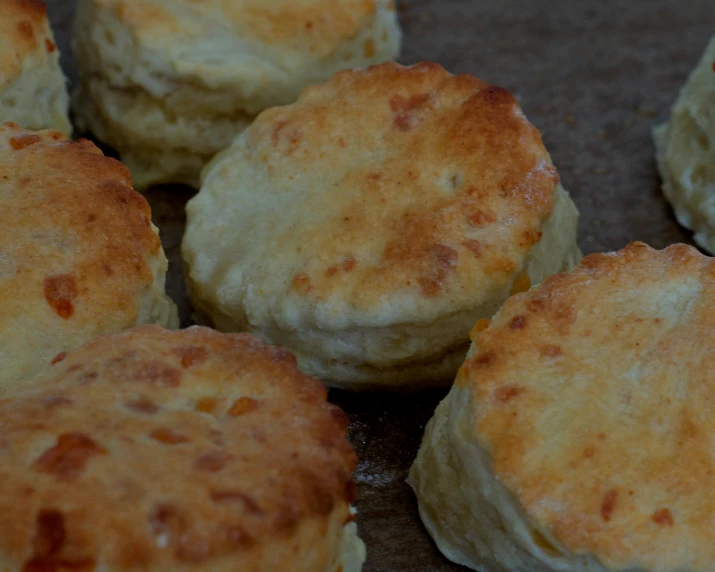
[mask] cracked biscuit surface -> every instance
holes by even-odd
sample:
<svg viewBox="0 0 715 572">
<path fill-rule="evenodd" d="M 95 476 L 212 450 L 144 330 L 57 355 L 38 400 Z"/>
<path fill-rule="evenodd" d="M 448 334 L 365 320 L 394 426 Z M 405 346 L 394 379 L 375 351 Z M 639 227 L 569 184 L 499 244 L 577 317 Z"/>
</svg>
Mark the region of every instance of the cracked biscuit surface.
<svg viewBox="0 0 715 572">
<path fill-rule="evenodd" d="M 98 335 L 118 332 L 137 325 L 154 323 L 168 327 L 178 327 L 177 309 L 164 291 L 167 263 L 156 228 L 152 224 L 150 207 L 142 196 L 133 190 L 128 169 L 116 160 L 106 157 L 89 141 L 68 141 L 57 131 L 26 131 L 14 124 L 0 125 L 0 327 L 0 387 L 36 376 L 59 353 L 76 347 Z"/>
<path fill-rule="evenodd" d="M 250 335 L 228 335 L 197 327 L 174 333 L 152 325 L 116 335 L 100 337 L 71 352 L 59 355 L 50 369 L 33 382 L 0 393 L 0 509 L 5 516 L 0 523 L 0 569 L 9 571 L 70 570 L 236 571 L 359 572 L 365 554 L 349 507 L 354 494 L 355 455 L 346 438 L 347 417 L 328 401 L 321 382 L 298 373 L 292 354 L 280 348 L 266 346 Z"/>
<path fill-rule="evenodd" d="M 187 229 L 182 247 L 192 298 L 201 317 L 224 331 L 249 331 L 294 351 L 303 370 L 333 385 L 356 388 L 439 384 L 452 379 L 467 350 L 468 332 L 478 319 L 491 316 L 512 291 L 527 289 L 550 274 L 572 266 L 581 257 L 576 242 L 577 211 L 564 189 L 538 134 L 508 92 L 467 75 L 453 76 L 436 64 L 423 63 L 408 68 L 389 63 L 366 69 L 340 72 L 327 83 L 306 89 L 296 104 L 268 110 L 205 170 L 200 193 L 187 206 Z"/>
<path fill-rule="evenodd" d="M 551 277 L 538 287 L 509 299 L 488 326 L 474 329 L 472 349 L 450 392 L 429 423 L 409 480 L 417 495 L 422 520 L 444 554 L 452 560 L 478 570 L 604 572 L 610 570 L 675 572 L 711 570 L 715 561 L 711 501 L 703 492 L 712 489 L 715 463 L 712 445 L 715 433 L 710 407 L 715 395 L 712 379 L 715 284 L 715 263 L 690 246 L 677 245 L 658 251 L 636 242 L 619 252 L 587 256 L 576 270 Z"/>
</svg>

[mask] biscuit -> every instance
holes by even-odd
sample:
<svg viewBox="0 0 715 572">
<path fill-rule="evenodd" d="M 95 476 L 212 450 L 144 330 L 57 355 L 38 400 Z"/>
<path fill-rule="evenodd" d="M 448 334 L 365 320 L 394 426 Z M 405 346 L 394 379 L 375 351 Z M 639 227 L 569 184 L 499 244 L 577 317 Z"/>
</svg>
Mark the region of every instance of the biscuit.
<svg viewBox="0 0 715 572">
<path fill-rule="evenodd" d="M 248 331 L 295 352 L 302 370 L 336 386 L 357 388 L 443 384 L 453 378 L 468 348 L 468 333 L 476 320 L 491 316 L 510 294 L 574 264 L 581 257 L 576 242 L 577 210 L 564 190 L 538 133 L 506 90 L 490 86 L 469 75 L 453 76 L 436 64 L 424 63 L 409 68 L 390 63 L 362 70 L 340 72 L 324 85 L 309 87 L 295 104 L 265 111 L 232 147 L 218 155 L 204 172 L 201 191 L 187 206 L 187 228 L 182 247 L 192 299 L 201 319 L 224 331 Z"/>
<path fill-rule="evenodd" d="M 154 323 L 169 327 L 178 327 L 176 308 L 164 291 L 167 262 L 146 200 L 132 189 L 128 169 L 116 160 L 106 157 L 89 141 L 70 142 L 56 131 L 26 131 L 13 124 L 0 125 L 0 317 L 0 387 L 36 376 L 59 353 L 78 346 L 99 334 L 116 333 L 136 325 Z"/>
<path fill-rule="evenodd" d="M 0 0 L 0 123 L 15 122 L 29 130 L 54 129 L 69 137 L 72 130 L 68 117 L 69 102 L 65 79 L 59 65 L 59 55 L 48 20 L 44 3 L 40 0 Z"/>
<path fill-rule="evenodd" d="M 715 457 L 711 444 L 715 435 L 711 404 L 715 398 L 711 364 L 715 362 L 712 334 L 715 328 L 715 262 L 691 247 L 679 244 L 658 252 L 639 242 L 618 252 L 587 256 L 576 270 L 549 278 L 542 285 L 508 300 L 485 329 L 483 324 L 474 329 L 472 349 L 450 392 L 429 423 L 409 480 L 417 495 L 421 518 L 442 552 L 453 561 L 481 571 L 701 571 L 714 569 L 715 559 L 709 491 L 715 483 Z"/>
<path fill-rule="evenodd" d="M 654 130 L 658 165 L 662 180 L 662 192 L 671 204 L 679 223 L 694 232 L 693 240 L 712 254 L 715 250 L 715 38 L 710 43 L 697 67 L 692 73 L 672 109 L 669 121 Z"/>
<path fill-rule="evenodd" d="M 280 0 L 267 3 L 262 0 L 148 0 L 79 0 L 77 10 L 74 54 L 82 77 L 74 106 L 80 127 L 94 132 L 97 137 L 116 148 L 131 170 L 137 189 L 160 183 L 183 183 L 197 187 L 200 170 L 214 155 L 226 147 L 264 108 L 293 102 L 305 86 L 325 80 L 340 69 L 363 66 L 392 59 L 399 53 L 401 35 L 392 0 Z"/>
<path fill-rule="evenodd" d="M 289 351 L 264 345 L 250 335 L 227 335 L 196 327 L 177 332 L 146 326 L 121 334 L 99 338 L 62 357 L 37 380 L 0 394 L 0 478 L 3 484 L 0 494 L 0 569 L 9 571 L 50 570 L 255 571 L 358 572 L 365 554 L 349 509 L 354 493 L 355 454 L 346 439 L 347 416 L 326 400 L 326 391 L 318 381 L 300 374 Z M 346 563 L 342 549 L 350 557 L 350 542 L 359 560 Z"/>
</svg>

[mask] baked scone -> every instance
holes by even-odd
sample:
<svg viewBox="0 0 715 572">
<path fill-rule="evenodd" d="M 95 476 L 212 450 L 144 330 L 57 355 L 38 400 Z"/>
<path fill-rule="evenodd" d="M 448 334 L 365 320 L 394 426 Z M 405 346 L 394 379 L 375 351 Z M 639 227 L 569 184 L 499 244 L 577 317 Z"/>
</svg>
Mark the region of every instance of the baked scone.
<svg viewBox="0 0 715 572">
<path fill-rule="evenodd" d="M 332 385 L 355 388 L 433 385 L 452 380 L 468 349 L 468 332 L 477 319 L 492 316 L 512 290 L 522 290 L 575 263 L 581 257 L 576 242 L 577 211 L 564 189 L 537 132 L 507 90 L 487 85 L 471 75 L 453 76 L 436 64 L 424 63 L 407 68 L 391 63 L 360 70 L 341 72 L 325 84 L 308 88 L 294 105 L 269 109 L 206 169 L 200 193 L 187 206 L 187 229 L 182 247 L 192 299 L 201 319 L 224 331 L 248 331 L 295 352 L 301 369 Z"/>
<path fill-rule="evenodd" d="M 40 0 L 0 0 L 0 123 L 15 122 L 27 129 L 56 129 L 68 137 L 72 130 L 68 117 L 69 100 L 64 76 L 60 68 L 59 55 L 48 20 L 44 2 Z"/>
<path fill-rule="evenodd" d="M 639 242 L 616 253 L 588 255 L 575 271 L 548 278 L 542 285 L 508 300 L 486 328 L 484 322 L 474 329 L 472 349 L 450 392 L 428 424 L 422 445 L 410 474 L 423 522 L 443 553 L 452 560 L 479 571 L 660 571 L 711 571 L 715 566 L 711 491 L 715 485 L 715 424 L 711 410 L 715 397 L 712 366 L 715 362 L 715 262 L 691 247 L 677 244 L 659 252 Z"/>
<path fill-rule="evenodd" d="M 167 261 L 160 243 L 157 230 L 151 223 L 149 206 L 144 198 L 132 189 L 129 171 L 116 160 L 106 157 L 89 141 L 70 142 L 57 131 L 26 131 L 13 124 L 0 125 L 0 365 L 0 387 L 36 376 L 60 352 L 76 347 L 100 334 L 115 333 L 136 325 L 156 323 L 168 327 L 178 327 L 176 308 L 164 291 Z"/>
<path fill-rule="evenodd" d="M 715 254 L 715 37 L 710 43 L 697 67 L 692 73 L 672 109 L 669 121 L 653 130 L 657 151 L 657 160 L 662 179 L 662 191 L 671 204 L 679 223 L 694 232 L 693 241 L 710 252 Z"/>
<path fill-rule="evenodd" d="M 117 149 L 132 172 L 135 186 L 140 189 L 156 183 L 182 183 L 197 186 L 201 169 L 215 153 L 225 148 L 264 108 L 293 102 L 305 86 L 327 79 L 339 69 L 363 66 L 396 58 L 401 40 L 393 0 L 170 0 L 78 0 L 75 34 L 75 56 L 82 77 L 74 106 L 80 125 Z"/>
<path fill-rule="evenodd" d="M 58 355 L 54 365 L 34 382 L 0 393 L 0 512 L 0 568 L 4 571 L 150 571 L 359 572 L 365 553 L 349 508 L 354 492 L 355 454 L 346 439 L 347 416 L 326 400 L 326 391 L 318 381 L 300 374 L 289 351 L 264 345 L 250 335 L 227 335 L 196 327 L 178 332 L 147 326 L 120 334 L 98 338 L 72 353 Z"/>
</svg>

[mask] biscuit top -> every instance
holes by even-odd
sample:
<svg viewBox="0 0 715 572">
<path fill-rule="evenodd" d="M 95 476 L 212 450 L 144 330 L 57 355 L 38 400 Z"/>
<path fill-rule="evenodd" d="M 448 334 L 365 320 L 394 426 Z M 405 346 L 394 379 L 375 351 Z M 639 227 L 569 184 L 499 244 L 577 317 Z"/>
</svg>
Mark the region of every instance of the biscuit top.
<svg viewBox="0 0 715 572">
<path fill-rule="evenodd" d="M 250 77 L 261 86 L 261 80 L 255 74 L 290 74 L 304 67 L 308 61 L 316 63 L 337 53 L 344 44 L 354 39 L 373 23 L 379 4 L 386 4 L 394 11 L 392 0 L 243 0 L 89 0 L 98 10 L 111 14 L 115 22 L 129 31 L 136 43 L 146 54 L 145 60 L 162 69 L 162 73 L 199 82 L 215 88 L 234 81 L 237 75 L 242 75 L 245 83 Z M 365 56 L 369 58 L 376 47 L 365 40 Z"/>
<path fill-rule="evenodd" d="M 192 274 L 203 281 L 218 280 L 224 268 L 213 260 L 233 259 L 240 268 L 231 274 L 251 296 L 250 285 L 263 289 L 268 299 L 288 298 L 308 316 L 316 316 L 322 327 L 344 327 L 354 323 L 393 324 L 416 314 L 426 322 L 444 314 L 473 308 L 508 288 L 532 247 L 540 240 L 542 226 L 551 213 L 558 177 L 536 129 L 526 120 L 513 96 L 502 88 L 490 86 L 469 75 L 453 76 L 436 64 L 424 63 L 409 67 L 388 63 L 362 70 L 340 72 L 326 84 L 306 89 L 296 104 L 266 110 L 206 172 L 201 192 L 189 205 L 189 236 L 210 236 L 211 228 L 221 235 L 212 256 L 192 261 Z"/>
<path fill-rule="evenodd" d="M 30 132 L 8 123 L 0 126 L 0 314 L 0 355 L 10 368 L 20 356 L 3 354 L 3 346 L 15 340 L 24 350 L 31 351 L 31 337 L 41 348 L 47 336 L 64 336 L 69 345 L 76 341 L 73 336 L 81 334 L 81 342 L 98 333 L 131 327 L 136 321 L 138 299 L 148 291 L 154 280 L 152 265 L 163 256 L 159 239 L 151 223 L 149 206 L 146 200 L 131 188 L 130 175 L 126 167 L 116 160 L 106 157 L 89 141 L 68 142 L 60 133 L 52 131 Z M 27 335 L 25 342 L 17 341 Z"/>
<path fill-rule="evenodd" d="M 675 245 L 659 252 L 636 242 L 619 253 L 589 255 L 575 271 L 548 278 L 541 286 L 509 299 L 488 328 L 474 335 L 474 354 L 458 373 L 457 386 L 470 388 L 475 436 L 491 457 L 497 479 L 517 497 L 537 529 L 534 542 L 554 558 L 563 550 L 596 555 L 610 570 L 710 570 L 715 559 L 715 534 L 712 524 L 715 502 L 710 492 L 715 486 L 715 421 L 713 417 L 715 356 L 715 263 L 689 246 Z"/>
<path fill-rule="evenodd" d="M 354 453 L 345 439 L 347 420 L 342 411 L 326 402 L 326 391 L 318 381 L 298 373 L 293 355 L 282 349 L 266 346 L 250 335 L 224 335 L 199 327 L 173 333 L 150 325 L 120 335 L 99 338 L 68 355 L 60 354 L 41 380 L 0 395 L 0 511 L 7 516 L 0 521 L 0 562 L 16 570 L 241 570 L 242 554 L 294 533 L 301 523 L 342 510 L 347 518 L 353 494 Z"/>
<path fill-rule="evenodd" d="M 51 54 L 56 50 L 49 28 L 44 1 L 40 0 L 0 0 L 0 86 L 9 82 L 22 71 L 23 61 L 28 54 L 39 51 L 44 51 Z"/>
</svg>

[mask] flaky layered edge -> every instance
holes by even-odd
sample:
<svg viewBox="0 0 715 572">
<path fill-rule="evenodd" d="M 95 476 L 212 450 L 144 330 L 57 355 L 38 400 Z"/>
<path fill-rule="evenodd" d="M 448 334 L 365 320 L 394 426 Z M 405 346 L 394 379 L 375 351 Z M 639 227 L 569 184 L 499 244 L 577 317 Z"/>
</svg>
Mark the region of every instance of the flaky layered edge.
<svg viewBox="0 0 715 572">
<path fill-rule="evenodd" d="M 189 294 L 199 322 L 215 327 L 221 331 L 248 331 L 270 343 L 287 347 L 296 355 L 301 371 L 319 378 L 331 386 L 355 390 L 366 390 L 384 388 L 419 388 L 444 386 L 452 380 L 468 349 L 468 333 L 479 319 L 491 317 L 508 297 L 518 277 L 526 275 L 530 284 L 538 284 L 549 275 L 573 268 L 583 257 L 576 241 L 578 212 L 567 192 L 559 184 L 555 191 L 553 212 L 542 228 L 542 238 L 532 249 L 521 268 L 489 297 L 477 306 L 466 311 L 456 311 L 429 323 L 415 323 L 397 324 L 389 328 L 358 326 L 342 331 L 323 330 L 318 327 L 293 331 L 281 329 L 277 323 L 252 325 L 246 316 L 228 315 L 212 303 L 213 297 L 191 278 L 190 261 L 201 253 L 183 244 Z"/>
</svg>

